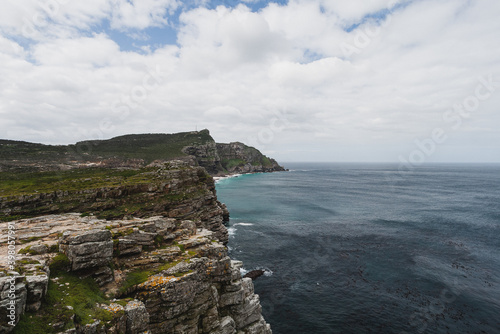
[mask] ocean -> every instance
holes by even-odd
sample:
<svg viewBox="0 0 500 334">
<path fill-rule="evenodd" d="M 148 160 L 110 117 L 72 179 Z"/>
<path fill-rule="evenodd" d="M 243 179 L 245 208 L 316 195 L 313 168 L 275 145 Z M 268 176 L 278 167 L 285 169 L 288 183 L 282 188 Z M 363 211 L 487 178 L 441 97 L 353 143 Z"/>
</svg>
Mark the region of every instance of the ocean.
<svg viewBox="0 0 500 334">
<path fill-rule="evenodd" d="M 337 164 L 292 163 L 284 165 L 290 172 L 244 175 L 219 181 L 216 186 L 218 198 L 228 206 L 231 216 L 228 226 L 230 234 L 229 247 L 231 258 L 244 261 L 244 270 L 264 269 L 267 273 L 254 281 L 256 293 L 260 295 L 264 318 L 271 324 L 274 334 L 375 333 L 500 333 L 500 165 L 428 165 L 400 172 L 397 165 L 383 164 Z"/>
</svg>

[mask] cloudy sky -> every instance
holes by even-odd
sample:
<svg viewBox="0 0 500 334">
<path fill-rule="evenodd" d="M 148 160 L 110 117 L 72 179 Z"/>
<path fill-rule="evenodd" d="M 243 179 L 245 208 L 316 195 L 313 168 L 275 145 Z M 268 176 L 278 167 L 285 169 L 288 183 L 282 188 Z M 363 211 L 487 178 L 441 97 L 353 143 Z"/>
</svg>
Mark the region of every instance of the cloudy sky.
<svg viewBox="0 0 500 334">
<path fill-rule="evenodd" d="M 174 0 L 1 0 L 0 25 L 0 138 L 55 144 L 66 144 L 85 139 L 104 139 L 128 133 L 168 133 L 207 128 L 218 142 L 243 141 L 282 161 L 407 161 L 412 164 L 427 162 L 500 162 L 500 0 L 248 0 L 244 1 Z"/>
</svg>

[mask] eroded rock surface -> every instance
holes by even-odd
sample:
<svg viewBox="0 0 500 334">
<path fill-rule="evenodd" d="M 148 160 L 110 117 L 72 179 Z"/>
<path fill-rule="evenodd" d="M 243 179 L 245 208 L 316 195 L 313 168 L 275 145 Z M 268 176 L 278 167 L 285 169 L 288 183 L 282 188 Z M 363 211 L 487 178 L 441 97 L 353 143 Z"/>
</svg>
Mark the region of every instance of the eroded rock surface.
<svg viewBox="0 0 500 334">
<path fill-rule="evenodd" d="M 39 328 L 45 333 L 119 333 L 268 334 L 272 331 L 262 316 L 259 298 L 254 292 L 251 279 L 240 277 L 241 262 L 231 260 L 227 251 L 228 232 L 223 223 L 228 219 L 229 213 L 224 205 L 217 200 L 213 179 L 200 167 L 192 167 L 180 162 L 166 164 L 161 163 L 133 176 L 140 181 L 132 185 L 80 190 L 62 190 L 48 194 L 42 193 L 2 198 L 0 205 L 3 214 L 52 211 L 57 212 L 69 207 L 82 207 L 94 210 L 96 214 L 69 213 L 40 216 L 0 224 L 0 333 L 12 332 L 14 323 L 23 328 Z M 7 259 L 9 226 L 14 226 L 16 239 L 16 264 L 11 268 Z M 97 214 L 115 209 L 116 204 L 126 211 L 129 207 L 135 210 L 119 219 L 109 220 L 97 218 Z M 12 321 L 9 317 L 11 303 L 14 308 Z"/>
<path fill-rule="evenodd" d="M 270 326 L 263 321 L 258 295 L 254 294 L 251 278 L 242 278 L 240 272 L 241 262 L 230 260 L 225 245 L 217 240 L 215 232 L 197 226 L 195 222 L 162 217 L 111 221 L 80 217 L 74 214 L 50 216 L 16 222 L 19 226 L 30 225 L 24 231 L 29 235 L 43 226 L 52 226 L 45 230 L 45 238 L 27 243 L 25 248 L 43 245 L 53 250 L 49 245 L 57 244 L 60 251 L 67 256 L 69 270 L 80 278 L 92 277 L 98 283 L 111 302 L 98 306 L 113 314 L 112 319 L 94 319 L 88 324 L 77 323 L 74 316 L 68 316 L 66 322 L 56 323 L 53 333 L 67 333 L 58 328 L 72 327 L 73 333 L 191 333 L 230 334 L 271 333 Z M 18 314 L 40 311 L 50 277 L 57 283 L 59 278 L 50 276 L 50 271 L 46 263 L 50 263 L 58 253 L 45 253 L 39 254 L 26 254 L 18 261 L 20 273 L 0 278 L 1 291 L 8 291 L 11 277 L 16 281 L 16 305 Z M 131 286 L 128 282 L 131 276 L 142 272 L 149 274 Z M 9 301 L 8 296 L 3 292 L 0 301 L 2 311 Z M 8 332 L 9 326 L 3 322 L 1 332 Z"/>
</svg>

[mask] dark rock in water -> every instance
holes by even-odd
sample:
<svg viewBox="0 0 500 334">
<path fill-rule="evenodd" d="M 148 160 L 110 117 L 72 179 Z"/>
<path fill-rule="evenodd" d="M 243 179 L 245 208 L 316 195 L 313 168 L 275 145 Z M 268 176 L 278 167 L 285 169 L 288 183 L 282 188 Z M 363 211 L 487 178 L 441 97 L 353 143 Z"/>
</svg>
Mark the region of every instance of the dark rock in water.
<svg viewBox="0 0 500 334">
<path fill-rule="evenodd" d="M 263 270 L 253 270 L 244 275 L 244 278 L 251 278 L 252 280 L 256 280 L 256 279 L 261 276 L 266 272 Z"/>
</svg>

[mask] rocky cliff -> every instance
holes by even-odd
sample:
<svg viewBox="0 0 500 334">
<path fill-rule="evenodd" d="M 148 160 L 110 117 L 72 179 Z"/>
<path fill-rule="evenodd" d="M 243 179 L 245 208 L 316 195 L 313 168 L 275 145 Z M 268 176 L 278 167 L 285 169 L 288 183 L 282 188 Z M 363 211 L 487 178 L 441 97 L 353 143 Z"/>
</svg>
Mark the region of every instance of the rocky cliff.
<svg viewBox="0 0 500 334">
<path fill-rule="evenodd" d="M 276 160 L 267 157 L 258 150 L 239 142 L 234 142 L 227 144 L 216 144 L 218 156 L 221 162 L 223 169 L 229 173 L 246 173 L 263 172 L 286 171 L 283 167 L 278 164 Z"/>
<path fill-rule="evenodd" d="M 222 222 L 228 218 L 227 208 L 217 200 L 213 180 L 202 167 L 193 167 L 181 162 L 154 163 L 140 170 L 122 170 L 81 169 L 55 173 L 39 173 L 35 181 L 22 174 L 2 190 L 0 206 L 4 219 L 15 217 L 28 217 L 49 213 L 53 215 L 22 219 L 1 224 L 0 253 L 1 257 L 0 288 L 0 333 L 91 333 L 171 333 L 250 334 L 271 333 L 270 327 L 262 317 L 259 297 L 254 294 L 252 280 L 240 276 L 241 263 L 231 260 L 227 254 L 227 231 Z M 15 236 L 15 263 L 9 263 L 9 234 Z M 77 210 L 84 214 L 69 214 L 63 213 Z"/>
<path fill-rule="evenodd" d="M 67 145 L 55 146 L 7 140 L 0 140 L 0 171 L 57 171 L 84 167 L 129 168 L 142 168 L 154 162 L 162 162 L 174 160 L 181 160 L 191 165 L 204 167 L 212 175 L 223 175 L 232 173 L 280 171 L 284 170 L 276 161 L 265 156 L 255 148 L 249 147 L 241 143 L 217 144 L 210 134 L 208 130 L 197 131 L 173 134 L 151 134 L 127 135 L 105 140 L 82 141 L 73 145 Z"/>
</svg>

